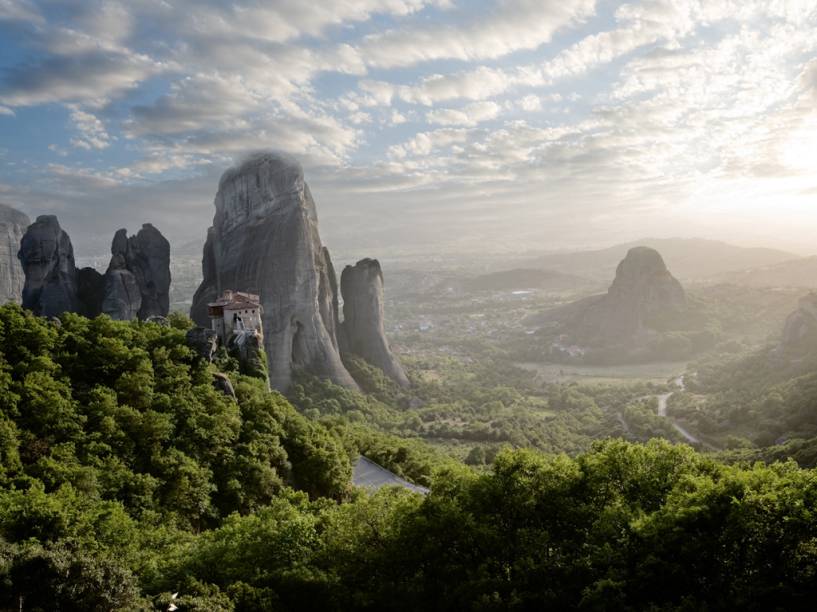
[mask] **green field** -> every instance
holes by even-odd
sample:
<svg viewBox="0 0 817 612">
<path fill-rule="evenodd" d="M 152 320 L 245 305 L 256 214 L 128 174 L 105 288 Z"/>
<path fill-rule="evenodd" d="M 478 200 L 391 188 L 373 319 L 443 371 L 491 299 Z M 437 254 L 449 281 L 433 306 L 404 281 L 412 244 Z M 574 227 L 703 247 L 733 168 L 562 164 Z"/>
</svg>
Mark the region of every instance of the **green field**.
<svg viewBox="0 0 817 612">
<path fill-rule="evenodd" d="M 514 365 L 534 373 L 535 380 L 540 384 L 566 382 L 601 383 L 606 384 L 629 384 L 635 382 L 651 382 L 662 383 L 685 372 L 687 365 L 686 361 L 678 362 L 662 362 L 646 364 L 607 366 L 586 366 L 555 364 L 529 363 L 518 363 Z"/>
</svg>

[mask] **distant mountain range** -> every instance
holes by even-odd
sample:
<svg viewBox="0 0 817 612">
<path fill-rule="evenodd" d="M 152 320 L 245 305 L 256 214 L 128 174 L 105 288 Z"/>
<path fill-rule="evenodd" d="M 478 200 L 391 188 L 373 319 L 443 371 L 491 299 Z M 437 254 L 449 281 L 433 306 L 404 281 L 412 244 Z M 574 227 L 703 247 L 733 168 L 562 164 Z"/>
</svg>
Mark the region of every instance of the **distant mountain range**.
<svg viewBox="0 0 817 612">
<path fill-rule="evenodd" d="M 758 267 L 725 273 L 715 277 L 716 281 L 744 286 L 760 288 L 781 287 L 799 287 L 813 289 L 817 288 L 817 257 L 806 257 Z"/>
<path fill-rule="evenodd" d="M 659 252 L 674 275 L 682 281 L 708 281 L 726 278 L 728 274 L 789 263 L 801 259 L 795 254 L 777 249 L 740 247 L 719 241 L 700 239 L 684 239 L 680 238 L 658 239 L 649 238 L 603 249 L 572 252 L 554 252 L 526 260 L 520 267 L 544 269 L 600 281 L 607 281 L 614 276 L 616 267 L 632 247 L 643 246 L 653 248 Z"/>
</svg>

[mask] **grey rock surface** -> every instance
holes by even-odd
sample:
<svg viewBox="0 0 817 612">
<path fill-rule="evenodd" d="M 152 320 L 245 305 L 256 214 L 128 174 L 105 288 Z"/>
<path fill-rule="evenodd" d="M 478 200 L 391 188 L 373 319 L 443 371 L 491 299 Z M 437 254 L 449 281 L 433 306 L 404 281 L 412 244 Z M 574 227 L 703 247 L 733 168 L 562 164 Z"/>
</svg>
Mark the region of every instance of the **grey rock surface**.
<svg viewBox="0 0 817 612">
<path fill-rule="evenodd" d="M 260 294 L 263 309 L 264 340 L 271 384 L 275 389 L 286 390 L 290 385 L 294 370 L 299 368 L 347 387 L 357 386 L 343 365 L 338 350 L 336 332 L 337 292 L 333 290 L 335 282 L 331 261 L 321 242 L 315 205 L 299 164 L 289 157 L 265 152 L 252 157 L 222 175 L 215 201 L 216 213 L 205 244 L 203 259 L 203 280 L 194 297 L 190 315 L 198 325 L 208 326 L 207 305 L 228 289 Z"/>
<path fill-rule="evenodd" d="M 18 256 L 26 279 L 22 293 L 23 306 L 42 316 L 58 316 L 65 312 L 75 312 L 91 318 L 104 313 L 117 320 L 146 319 L 152 316 L 164 317 L 168 314 L 170 276 L 169 263 L 170 245 L 157 229 L 146 223 L 136 236 L 128 238 L 126 230 L 118 230 L 112 242 L 112 258 L 107 272 L 103 275 L 92 268 L 76 269 L 71 240 L 53 215 L 43 215 L 30 225 L 21 239 Z"/>
<path fill-rule="evenodd" d="M 109 269 L 105 276 L 105 286 L 104 299 L 101 306 L 102 312 L 115 320 L 129 321 L 136 318 L 142 303 L 140 288 L 135 275 L 126 269 Z"/>
<path fill-rule="evenodd" d="M 144 224 L 135 236 L 128 237 L 125 229 L 117 230 L 111 246 L 112 258 L 108 271 L 127 270 L 134 278 L 139 290 L 139 305 L 133 316 L 143 320 L 153 316 L 166 317 L 169 311 L 169 291 L 171 279 L 170 270 L 170 244 L 152 224 Z"/>
<path fill-rule="evenodd" d="M 218 335 L 213 329 L 202 327 L 192 327 L 186 334 L 186 343 L 198 356 L 211 363 L 218 347 L 219 341 Z"/>
<path fill-rule="evenodd" d="M 672 276 L 659 253 L 648 247 L 632 248 L 618 266 L 615 279 L 606 295 L 586 300 L 585 305 L 572 325 L 577 339 L 585 344 L 614 344 L 630 340 L 650 330 L 663 327 L 665 322 L 683 314 L 687 308 L 687 296 L 680 282 Z"/>
<path fill-rule="evenodd" d="M 78 289 L 79 313 L 89 318 L 94 318 L 102 313 L 102 306 L 105 299 L 106 289 L 106 276 L 91 267 L 87 267 L 78 270 Z"/>
<path fill-rule="evenodd" d="M 227 342 L 227 348 L 228 354 L 239 362 L 240 372 L 245 375 L 268 380 L 268 371 L 265 350 L 260 334 L 254 330 L 242 330 L 233 332 Z"/>
<path fill-rule="evenodd" d="M 237 397 L 233 386 L 229 378 L 224 373 L 217 372 L 213 374 L 213 385 L 215 389 L 221 392 L 225 395 L 237 401 Z"/>
<path fill-rule="evenodd" d="M 780 349 L 787 353 L 805 353 L 817 349 L 817 293 L 812 293 L 800 299 L 798 309 L 789 315 L 785 323 L 780 345 Z"/>
<path fill-rule="evenodd" d="M 372 365 L 379 368 L 388 376 L 403 387 L 409 386 L 409 381 L 401 365 L 390 349 L 386 338 L 384 326 L 384 285 L 381 267 L 377 260 L 367 258 L 357 262 L 355 266 L 347 266 L 343 271 L 341 277 L 341 290 L 343 301 L 342 346 L 344 350 L 360 357 Z"/>
<path fill-rule="evenodd" d="M 21 303 L 25 277 L 20 261 L 17 256 L 22 238 L 30 222 L 29 218 L 21 212 L 4 204 L 0 204 L 0 304 L 8 302 Z"/>
<path fill-rule="evenodd" d="M 50 215 L 42 215 L 28 227 L 21 240 L 18 256 L 25 274 L 25 282 L 22 294 L 22 306 L 39 315 L 48 317 L 58 316 L 66 312 L 78 312 L 78 274 L 75 264 L 72 244 L 67 234 L 60 226 L 56 216 Z"/>
</svg>

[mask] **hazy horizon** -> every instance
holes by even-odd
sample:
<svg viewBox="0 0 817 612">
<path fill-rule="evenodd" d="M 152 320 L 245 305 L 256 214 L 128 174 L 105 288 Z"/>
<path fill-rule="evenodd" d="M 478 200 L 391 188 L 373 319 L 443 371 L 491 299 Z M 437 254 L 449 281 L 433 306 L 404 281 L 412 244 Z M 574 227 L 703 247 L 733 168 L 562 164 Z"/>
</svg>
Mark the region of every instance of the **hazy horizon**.
<svg viewBox="0 0 817 612">
<path fill-rule="evenodd" d="M 0 200 L 31 215 L 57 213 L 81 257 L 105 253 L 115 230 L 153 222 L 176 246 L 203 239 L 213 217 L 213 199 L 221 173 L 251 151 L 267 148 L 291 153 L 301 160 L 317 203 L 323 240 L 334 250 L 384 258 L 403 253 L 500 253 L 597 248 L 647 237 L 698 237 L 811 255 L 817 227 L 817 157 L 812 150 L 817 134 L 817 8 L 808 2 L 600 2 L 577 0 L 550 4 L 525 0 L 468 3 L 449 0 L 369 0 L 342 4 L 283 0 L 271 3 L 121 3 L 103 0 L 78 4 L 11 0 L 0 4 Z"/>
</svg>

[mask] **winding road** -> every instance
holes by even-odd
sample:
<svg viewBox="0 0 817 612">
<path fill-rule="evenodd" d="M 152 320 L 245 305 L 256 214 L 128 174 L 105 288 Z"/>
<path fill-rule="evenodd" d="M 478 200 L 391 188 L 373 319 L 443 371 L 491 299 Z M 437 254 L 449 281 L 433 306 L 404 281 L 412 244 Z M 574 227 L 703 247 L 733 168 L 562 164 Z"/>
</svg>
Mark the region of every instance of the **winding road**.
<svg viewBox="0 0 817 612">
<path fill-rule="evenodd" d="M 658 407 L 657 414 L 661 417 L 667 418 L 667 408 L 669 399 L 675 392 L 671 392 L 656 396 L 658 400 Z M 701 441 L 684 428 L 671 419 L 669 419 L 672 426 L 679 433 L 689 442 L 693 444 L 701 444 Z M 680 390 L 685 390 L 684 377 L 683 375 L 676 378 L 673 382 Z"/>
</svg>

